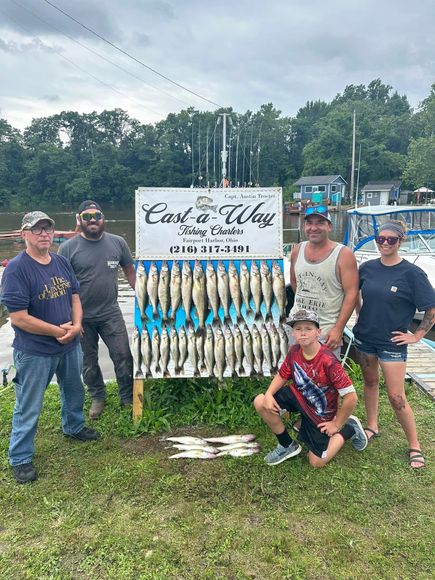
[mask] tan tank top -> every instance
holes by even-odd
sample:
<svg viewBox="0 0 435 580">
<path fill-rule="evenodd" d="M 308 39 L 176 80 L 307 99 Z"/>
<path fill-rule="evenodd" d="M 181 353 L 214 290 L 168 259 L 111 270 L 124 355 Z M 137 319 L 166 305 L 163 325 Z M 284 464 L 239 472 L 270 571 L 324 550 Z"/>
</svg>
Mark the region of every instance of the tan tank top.
<svg viewBox="0 0 435 580">
<path fill-rule="evenodd" d="M 344 292 L 341 283 L 337 277 L 337 260 L 343 245 L 338 243 L 331 253 L 322 261 L 318 263 L 307 262 L 305 258 L 305 249 L 308 242 L 302 242 L 295 265 L 295 272 L 297 288 L 291 315 L 300 309 L 305 309 L 315 311 L 319 317 L 323 337 L 337 321 L 342 305 L 344 297 Z"/>
</svg>

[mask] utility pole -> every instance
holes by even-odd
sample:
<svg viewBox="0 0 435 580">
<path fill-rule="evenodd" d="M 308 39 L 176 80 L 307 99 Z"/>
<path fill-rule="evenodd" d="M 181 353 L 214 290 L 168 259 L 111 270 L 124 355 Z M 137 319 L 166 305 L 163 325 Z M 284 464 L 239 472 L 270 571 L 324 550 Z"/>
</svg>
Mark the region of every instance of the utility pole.
<svg viewBox="0 0 435 580">
<path fill-rule="evenodd" d="M 354 197 L 353 198 L 354 188 L 354 183 L 355 161 L 355 149 L 356 127 L 356 114 L 354 109 L 353 116 L 353 128 L 352 151 L 352 163 L 351 172 L 350 195 L 350 199 L 351 205 L 353 205 L 353 201 Z"/>
<path fill-rule="evenodd" d="M 358 201 L 359 185 L 360 172 L 361 152 L 361 144 L 360 142 L 359 149 L 358 167 L 357 172 L 357 179 L 355 197 L 355 209 L 358 205 Z"/>
</svg>

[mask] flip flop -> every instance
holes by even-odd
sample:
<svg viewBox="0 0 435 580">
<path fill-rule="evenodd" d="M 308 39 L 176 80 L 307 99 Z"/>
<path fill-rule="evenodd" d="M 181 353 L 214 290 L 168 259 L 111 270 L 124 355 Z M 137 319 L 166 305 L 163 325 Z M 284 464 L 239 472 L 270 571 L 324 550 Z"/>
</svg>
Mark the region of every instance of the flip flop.
<svg viewBox="0 0 435 580">
<path fill-rule="evenodd" d="M 425 459 L 420 449 L 415 449 L 411 448 L 407 450 L 409 454 L 414 453 L 414 455 L 409 455 L 409 464 L 412 469 L 420 469 L 424 467 L 425 467 Z M 421 464 L 417 467 L 414 467 L 410 464 L 414 462 Z"/>
<path fill-rule="evenodd" d="M 367 434 L 368 443 L 369 443 L 376 438 L 379 438 L 381 435 L 381 433 L 372 429 L 369 427 L 365 427 L 364 430 L 365 431 L 371 434 L 370 436 L 368 435 Z"/>
</svg>

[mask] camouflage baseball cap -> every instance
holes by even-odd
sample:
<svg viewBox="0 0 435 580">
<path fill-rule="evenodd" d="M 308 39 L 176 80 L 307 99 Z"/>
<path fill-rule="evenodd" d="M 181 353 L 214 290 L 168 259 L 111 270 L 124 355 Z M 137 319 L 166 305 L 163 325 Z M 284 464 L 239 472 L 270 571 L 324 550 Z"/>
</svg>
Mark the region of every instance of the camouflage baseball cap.
<svg viewBox="0 0 435 580">
<path fill-rule="evenodd" d="M 33 227 L 40 221 L 44 220 L 48 221 L 53 225 L 55 225 L 55 221 L 51 218 L 45 213 L 40 211 L 33 211 L 25 214 L 22 220 L 21 229 L 25 230 L 29 229 Z"/>
<path fill-rule="evenodd" d="M 298 322 L 311 322 L 315 324 L 319 328 L 320 324 L 319 323 L 319 318 L 317 314 L 313 311 L 301 309 L 290 316 L 288 320 L 287 319 L 287 324 L 292 327 Z"/>
</svg>

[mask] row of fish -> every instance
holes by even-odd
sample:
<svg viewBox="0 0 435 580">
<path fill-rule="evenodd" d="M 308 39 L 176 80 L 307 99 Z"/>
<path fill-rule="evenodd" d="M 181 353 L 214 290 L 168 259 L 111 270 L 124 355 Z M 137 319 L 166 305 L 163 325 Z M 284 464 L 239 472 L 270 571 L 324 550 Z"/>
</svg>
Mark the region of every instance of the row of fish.
<svg viewBox="0 0 435 580">
<path fill-rule="evenodd" d="M 265 374 L 266 367 L 271 375 L 277 372 L 279 362 L 286 357 L 289 348 L 287 334 L 282 326 L 269 323 L 269 328 L 263 323 L 259 329 L 254 322 L 251 331 L 246 324 L 241 328 L 236 323 L 232 329 L 227 325 L 223 330 L 220 326 L 207 324 L 205 334 L 197 335 L 192 327 L 186 329 L 183 325 L 177 330 L 174 326 L 169 330 L 165 327 L 160 331 L 155 325 L 150 335 L 145 324 L 141 333 L 135 326 L 131 341 L 131 348 L 134 364 L 134 377 L 161 376 L 165 377 L 178 376 L 185 373 L 185 365 L 188 361 L 195 377 L 203 376 L 216 377 L 222 382 L 226 370 L 232 376 L 249 376 Z M 168 366 L 173 367 L 173 376 L 169 370 Z"/>
<path fill-rule="evenodd" d="M 143 262 L 139 262 L 136 273 L 136 297 L 142 321 L 149 321 L 146 311 L 149 305 L 153 319 L 160 319 L 159 306 L 162 322 L 175 321 L 177 310 L 183 308 L 187 326 L 192 325 L 192 309 L 195 308 L 199 333 L 205 329 L 206 320 L 211 312 L 213 322 L 220 321 L 220 308 L 223 315 L 223 322 L 231 322 L 230 309 L 232 303 L 235 311 L 237 322 L 241 323 L 244 319 L 242 312 L 248 317 L 253 314 L 256 320 L 272 321 L 272 307 L 276 302 L 280 321 L 285 321 L 286 296 L 284 276 L 279 262 L 273 261 L 271 269 L 266 260 L 261 260 L 260 265 L 253 259 L 249 269 L 246 261 L 240 261 L 238 269 L 234 261 L 228 262 L 228 272 L 223 261 L 219 261 L 216 270 L 211 260 L 207 261 L 205 272 L 201 261 L 196 260 L 193 269 L 189 261 L 183 261 L 182 266 L 178 260 L 172 262 L 162 261 L 159 272 L 156 262 L 152 261 L 147 272 Z M 264 316 L 261 311 L 263 304 Z"/>
<path fill-rule="evenodd" d="M 245 435 L 234 435 L 219 437 L 204 438 L 187 436 L 171 437 L 165 439 L 173 443 L 172 449 L 177 449 L 179 453 L 169 456 L 170 459 L 190 458 L 201 459 L 214 459 L 223 456 L 241 457 L 248 456 L 258 453 L 261 449 L 259 443 L 255 442 L 255 435 L 249 434 Z M 213 447 L 213 443 L 219 444 Z"/>
</svg>

